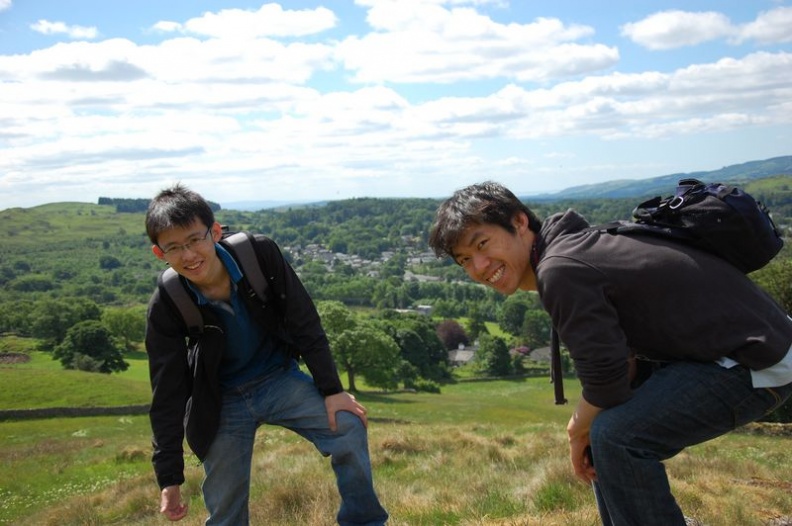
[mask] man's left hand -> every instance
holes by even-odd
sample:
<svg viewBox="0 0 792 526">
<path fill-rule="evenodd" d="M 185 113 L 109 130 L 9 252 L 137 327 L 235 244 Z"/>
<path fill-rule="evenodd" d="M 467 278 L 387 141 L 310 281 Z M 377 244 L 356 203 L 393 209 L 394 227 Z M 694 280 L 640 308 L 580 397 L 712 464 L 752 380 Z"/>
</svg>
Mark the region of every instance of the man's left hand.
<svg viewBox="0 0 792 526">
<path fill-rule="evenodd" d="M 346 391 L 325 397 L 325 404 L 328 416 L 328 420 L 331 431 L 336 431 L 336 413 L 339 411 L 347 411 L 356 415 L 360 418 L 364 426 L 367 427 L 367 414 L 366 410 L 360 403 L 356 401 L 355 397 Z"/>
</svg>

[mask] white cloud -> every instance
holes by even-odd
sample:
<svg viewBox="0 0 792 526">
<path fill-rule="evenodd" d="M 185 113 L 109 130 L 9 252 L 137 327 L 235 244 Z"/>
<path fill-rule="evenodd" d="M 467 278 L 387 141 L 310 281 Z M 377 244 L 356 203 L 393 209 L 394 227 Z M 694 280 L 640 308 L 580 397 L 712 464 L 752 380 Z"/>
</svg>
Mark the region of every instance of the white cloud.
<svg viewBox="0 0 792 526">
<path fill-rule="evenodd" d="M 728 42 L 738 44 L 749 41 L 765 44 L 792 42 L 792 7 L 781 7 L 759 13 L 753 22 L 741 25 L 734 25 L 727 16 L 717 12 L 689 12 L 678 10 L 672 10 L 655 13 L 637 22 L 626 24 L 620 28 L 622 35 L 643 46 L 653 50 L 664 50 L 695 45 L 711 41 L 724 39 Z"/>
<path fill-rule="evenodd" d="M 174 32 L 178 32 L 182 31 L 182 24 L 178 22 L 168 21 L 159 21 L 153 25 L 152 29 L 157 32 L 167 33 Z"/>
<path fill-rule="evenodd" d="M 239 39 L 248 39 L 260 37 L 298 37 L 319 33 L 336 26 L 337 20 L 333 12 L 323 7 L 301 10 L 283 10 L 279 4 L 269 3 L 261 6 L 257 11 L 237 9 L 225 9 L 216 13 L 206 12 L 200 17 L 190 19 L 183 23 L 162 21 L 155 24 L 154 28 L 160 31 L 169 32 L 178 31 L 187 34 L 216 38 Z"/>
<path fill-rule="evenodd" d="M 230 84 L 223 89 L 234 90 L 232 83 L 253 83 L 266 84 L 283 82 L 294 84 L 304 84 L 316 71 L 332 67 L 332 48 L 326 44 L 282 43 L 268 39 L 242 40 L 211 39 L 203 41 L 192 38 L 175 38 L 156 45 L 138 45 L 126 39 L 111 39 L 93 43 L 84 41 L 63 43 L 24 55 L 0 55 L 0 77 L 14 78 L 18 81 L 42 78 L 62 78 L 71 73 L 73 77 L 81 76 L 82 80 L 130 80 L 148 78 L 156 79 L 164 89 L 184 82 L 204 82 L 221 85 Z M 156 92 L 149 92 L 151 103 L 157 105 Z"/>
<path fill-rule="evenodd" d="M 35 31 L 45 35 L 60 34 L 64 34 L 73 39 L 95 39 L 98 35 L 98 30 L 94 27 L 87 27 L 74 25 L 70 26 L 62 22 L 52 22 L 42 19 L 31 25 L 30 28 Z"/>
<path fill-rule="evenodd" d="M 614 74 L 558 84 L 550 88 L 530 90 L 513 84 L 484 97 L 444 97 L 415 105 L 391 88 L 373 87 L 350 92 L 321 93 L 305 88 L 247 85 L 181 83 L 175 86 L 151 78 L 130 83 L 114 83 L 30 82 L 7 91 L 0 112 L 8 147 L 0 166 L 8 181 L 27 173 L 39 183 L 65 177 L 99 178 L 101 173 L 124 177 L 132 173 L 158 174 L 213 179 L 253 172 L 264 181 L 282 180 L 286 175 L 311 173 L 318 178 L 302 187 L 337 184 L 354 191 L 354 177 L 378 177 L 389 173 L 440 174 L 448 172 L 476 174 L 484 162 L 471 154 L 470 141 L 482 137 L 522 140 L 581 136 L 652 138 L 745 127 L 774 122 L 790 124 L 792 113 L 776 111 L 792 99 L 792 89 L 780 81 L 776 72 L 792 68 L 791 54 L 756 53 L 747 57 L 693 66 L 669 73 Z"/>
<path fill-rule="evenodd" d="M 3 11 L 11 8 L 12 6 L 12 0 L 0 0 L 0 11 Z"/>
<path fill-rule="evenodd" d="M 671 10 L 653 14 L 637 22 L 625 24 L 621 29 L 623 35 L 637 43 L 650 49 L 657 50 L 670 49 L 698 44 L 705 42 L 730 36 L 735 32 L 727 16 L 716 12 L 689 12 L 677 10 Z"/>
<path fill-rule="evenodd" d="M 605 69 L 615 64 L 619 58 L 618 49 L 601 44 L 575 43 L 594 34 L 591 27 L 576 24 L 566 25 L 557 19 L 541 18 L 526 24 L 501 24 L 469 8 L 445 9 L 440 2 L 371 0 L 367 19 L 375 31 L 362 36 L 347 37 L 338 48 L 337 55 L 347 69 L 354 72 L 352 81 L 364 83 L 394 82 L 399 83 L 434 82 L 443 83 L 498 78 L 510 78 L 523 82 L 540 81 L 583 74 Z"/>
<path fill-rule="evenodd" d="M 246 194 L 264 199 L 294 195 L 309 199 L 331 188 L 342 196 L 370 195 L 375 183 L 379 195 L 432 194 L 431 186 L 454 176 L 455 185 L 475 181 L 494 171 L 518 181 L 526 173 L 548 178 L 547 166 L 588 162 L 578 145 L 590 137 L 597 142 L 682 137 L 695 138 L 708 133 L 792 126 L 792 85 L 782 72 L 792 71 L 792 53 L 774 50 L 694 64 L 669 71 L 610 72 L 619 63 L 618 49 L 599 43 L 594 28 L 545 17 L 522 23 L 502 23 L 470 7 L 487 0 L 358 0 L 367 7 L 371 27 L 345 39 L 320 33 L 338 22 L 321 10 L 267 11 L 273 17 L 283 16 L 283 31 L 311 37 L 283 39 L 260 25 L 264 11 L 229 10 L 188 20 L 157 24 L 166 39 L 146 46 L 124 38 L 59 43 L 28 53 L 0 55 L 0 145 L 0 199 L 13 204 L 31 184 L 40 189 L 75 185 L 84 196 L 124 194 L 106 190 L 108 177 L 125 183 L 129 197 L 154 194 L 166 180 L 183 180 L 216 200 L 240 200 L 238 187 L 244 182 Z M 771 35 L 774 21 L 783 26 L 784 9 L 772 17 L 766 13 L 744 28 L 743 38 L 759 41 L 751 31 Z M 231 21 L 245 29 L 228 37 Z M 721 28 L 719 38 L 739 38 Z"/>
<path fill-rule="evenodd" d="M 792 7 L 780 7 L 772 10 L 760 13 L 755 21 L 741 27 L 738 33 L 738 41 L 752 40 L 757 42 L 766 44 L 792 42 Z"/>
</svg>

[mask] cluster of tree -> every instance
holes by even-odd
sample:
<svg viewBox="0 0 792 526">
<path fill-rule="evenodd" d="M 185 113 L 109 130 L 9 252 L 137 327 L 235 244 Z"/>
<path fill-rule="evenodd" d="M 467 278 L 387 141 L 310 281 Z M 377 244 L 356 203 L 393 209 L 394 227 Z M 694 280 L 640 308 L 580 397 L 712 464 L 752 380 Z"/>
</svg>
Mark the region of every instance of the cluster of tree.
<svg viewBox="0 0 792 526">
<path fill-rule="evenodd" d="M 382 199 L 364 198 L 330 202 L 322 206 L 252 212 L 222 210 L 215 204 L 218 220 L 230 229 L 259 231 L 275 239 L 282 247 L 316 301 L 366 307 L 382 313 L 430 304 L 435 320 L 465 319 L 465 342 L 479 340 L 480 349 L 491 347 L 483 323 L 497 323 L 506 334 L 504 341 L 507 347 L 523 347 L 529 350 L 548 345 L 550 322 L 532 294 L 518 294 L 507 298 L 469 281 L 453 261 L 422 257 L 428 250 L 426 239 L 439 199 Z M 162 264 L 152 256 L 143 228 L 143 211 L 115 214 L 93 204 L 80 207 L 6 211 L 4 221 L 18 235 L 10 236 L 0 251 L 0 331 L 38 337 L 50 351 L 65 342 L 68 329 L 84 321 L 100 321 L 117 343 L 124 339 L 118 329 L 110 329 L 107 312 L 130 309 L 129 305 L 142 310 L 154 288 Z M 373 346 L 385 341 L 372 330 L 387 334 L 399 350 L 397 374 L 390 373 L 389 380 L 365 378 L 367 382 L 422 381 L 441 383 L 447 373 L 446 350 L 442 327 L 432 326 L 430 332 L 441 341 L 434 354 L 422 351 L 416 354 L 429 357 L 436 370 L 410 354 L 409 350 L 428 338 L 425 331 L 391 329 L 395 321 L 382 314 L 385 320 L 361 319 L 354 334 L 338 335 L 338 349 L 349 349 L 352 342 L 365 340 Z M 628 217 L 636 199 L 600 199 L 528 203 L 541 218 L 573 206 L 593 224 Z M 752 275 L 754 279 L 790 310 L 792 306 L 792 265 L 788 247 L 771 265 Z M 777 223 L 787 229 L 792 201 L 789 177 L 752 182 L 751 193 L 770 205 Z M 377 261 L 375 271 L 338 260 L 313 259 L 303 248 L 316 244 L 336 252 Z M 147 200 L 117 200 L 102 197 L 102 204 L 139 206 Z M 434 277 L 435 281 L 405 279 L 405 272 Z M 114 344 L 122 349 L 138 339 Z M 482 371 L 494 371 L 497 367 L 482 366 Z M 87 362 L 82 359 L 66 361 L 71 364 Z M 355 362 L 347 362 L 355 376 Z M 68 342 L 81 341 L 75 335 Z M 79 334 L 92 332 L 83 327 Z"/>
<path fill-rule="evenodd" d="M 118 213 L 128 213 L 145 212 L 151 199 L 136 199 L 120 198 L 98 197 L 98 205 L 106 205 L 115 206 Z"/>
<path fill-rule="evenodd" d="M 356 314 L 339 301 L 319 301 L 317 306 L 337 364 L 348 376 L 348 390 L 357 391 L 356 378 L 360 375 L 368 385 L 385 389 L 396 389 L 400 384 L 409 389 L 439 392 L 441 383 L 451 379 L 447 353 L 437 335 L 434 324 L 429 317 L 415 314 L 400 314 L 393 311 L 381 313 L 376 316 Z"/>
<path fill-rule="evenodd" d="M 126 370 L 128 364 L 123 360 L 124 353 L 135 349 L 144 336 L 145 326 L 145 306 L 140 305 L 132 307 L 102 307 L 90 300 L 82 298 L 54 299 L 45 299 L 13 306 L 6 303 L 0 304 L 0 333 L 13 332 L 18 335 L 37 339 L 41 350 L 53 353 L 53 358 L 60 360 L 64 368 L 107 373 Z"/>
<path fill-rule="evenodd" d="M 464 317 L 479 308 L 492 321 L 504 299 L 493 292 L 468 284 L 460 269 L 449 260 L 422 259 L 416 262 L 416 256 L 427 253 L 426 239 L 439 199 L 384 199 L 362 198 L 330 202 L 323 206 L 253 212 L 218 210 L 218 220 L 233 230 L 247 229 L 267 234 L 281 245 L 315 298 L 374 308 L 406 308 L 420 304 L 432 304 L 436 315 L 451 318 Z M 35 221 L 52 226 L 35 234 L 35 238 L 46 242 L 32 243 L 26 236 L 14 236 L 0 252 L 0 303 L 43 298 L 85 297 L 104 305 L 144 304 L 154 287 L 161 263 L 153 258 L 143 228 L 143 214 L 119 214 L 108 218 L 105 211 L 89 210 L 106 215 L 98 218 L 79 209 L 73 222 L 62 210 L 53 210 L 50 216 L 38 214 Z M 594 224 L 628 216 L 634 203 L 633 199 L 600 199 L 563 202 L 530 202 L 541 217 L 573 205 Z M 313 244 L 350 255 L 356 255 L 379 262 L 377 269 L 355 267 L 337 260 L 331 263 L 290 251 Z M 782 183 L 760 188 L 761 195 L 779 204 L 792 202 L 792 196 Z M 404 276 L 406 270 L 439 278 L 439 282 L 405 281 Z M 14 210 L 7 221 L 21 226 L 30 214 Z M 110 233 L 97 228 L 120 220 L 123 226 Z M 73 224 L 72 229 L 50 230 L 62 224 Z M 776 221 L 784 225 L 789 220 L 776 214 Z M 102 203 L 121 201 L 102 197 Z"/>
<path fill-rule="evenodd" d="M 252 229 L 270 236 L 284 246 L 306 246 L 318 243 L 331 251 L 357 255 L 367 259 L 379 259 L 384 251 L 397 251 L 406 247 L 425 248 L 429 228 L 439 201 L 434 199 L 389 199 L 360 198 L 338 201 L 332 201 L 322 206 L 313 206 L 283 210 L 262 210 L 251 215 L 240 213 L 228 213 L 222 217 L 231 224 Z"/>
<path fill-rule="evenodd" d="M 146 211 L 151 200 L 143 198 L 121 198 L 99 197 L 97 203 L 99 205 L 106 205 L 115 206 L 117 212 L 122 213 L 133 213 L 146 212 Z M 217 212 L 222 209 L 220 204 L 211 201 L 208 202 L 213 211 Z"/>
</svg>

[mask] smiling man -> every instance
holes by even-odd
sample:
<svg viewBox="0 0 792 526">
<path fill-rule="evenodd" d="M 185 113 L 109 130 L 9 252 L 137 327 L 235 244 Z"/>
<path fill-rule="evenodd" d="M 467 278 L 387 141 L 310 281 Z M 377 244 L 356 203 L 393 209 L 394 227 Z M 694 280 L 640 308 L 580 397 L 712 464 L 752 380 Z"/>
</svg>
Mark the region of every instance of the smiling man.
<svg viewBox="0 0 792 526">
<path fill-rule="evenodd" d="M 613 235 L 589 228 L 587 221 L 572 209 L 541 221 L 510 191 L 498 183 L 488 182 L 458 190 L 438 208 L 429 241 L 438 256 L 451 256 L 472 279 L 507 295 L 520 290 L 537 291 L 561 338 L 571 353 L 583 392 L 567 427 L 572 467 L 579 478 L 593 485 L 602 523 L 607 526 L 683 526 L 686 520 L 672 495 L 663 462 L 691 445 L 707 441 L 763 416 L 783 403 L 792 393 L 792 321 L 775 302 L 739 270 L 717 256 L 658 237 Z"/>
<path fill-rule="evenodd" d="M 306 290 L 273 241 L 261 235 L 253 236 L 256 259 L 269 284 L 265 298 L 257 298 L 240 265 L 222 239 L 223 232 L 207 202 L 198 194 L 180 185 L 161 191 L 150 203 L 145 222 L 154 255 L 176 271 L 205 319 L 202 334 L 190 334 L 176 307 L 160 286 L 153 294 L 148 307 L 146 341 L 153 395 L 150 412 L 154 446 L 153 465 L 161 493 L 161 511 L 169 520 L 180 520 L 188 513 L 179 488 L 184 481 L 183 438 L 203 464 L 205 475 L 201 488 L 209 516 L 205 524 L 236 526 L 249 524 L 248 502 L 255 431 L 262 424 L 282 425 L 312 442 L 324 456 L 331 456 L 342 504 L 336 518 L 341 525 L 383 526 L 388 516 L 375 494 L 368 450 L 365 408 L 343 389 L 317 312 Z M 311 373 L 310 377 L 298 368 L 296 358 L 303 358 Z"/>
</svg>

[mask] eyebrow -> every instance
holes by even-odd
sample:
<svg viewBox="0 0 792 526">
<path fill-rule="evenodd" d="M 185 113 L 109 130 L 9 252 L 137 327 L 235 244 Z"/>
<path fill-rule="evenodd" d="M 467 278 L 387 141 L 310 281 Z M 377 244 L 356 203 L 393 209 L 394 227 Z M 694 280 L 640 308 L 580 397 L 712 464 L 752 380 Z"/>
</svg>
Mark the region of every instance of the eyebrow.
<svg viewBox="0 0 792 526">
<path fill-rule="evenodd" d="M 475 245 L 478 240 L 483 237 L 485 237 L 485 233 L 483 232 L 479 229 L 478 229 L 473 232 L 473 233 L 469 240 L 466 244 L 465 246 L 468 247 Z"/>
<path fill-rule="evenodd" d="M 467 242 L 463 244 L 465 237 L 466 236 L 462 236 L 456 246 L 462 246 L 463 248 L 467 248 L 472 246 L 481 238 L 486 234 L 479 229 L 475 229 L 470 238 Z M 461 257 L 456 253 L 452 254 L 454 259 Z"/>
</svg>

